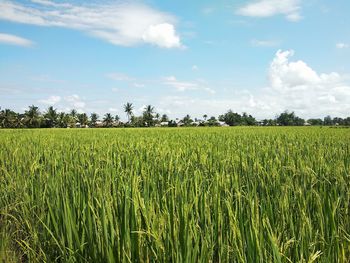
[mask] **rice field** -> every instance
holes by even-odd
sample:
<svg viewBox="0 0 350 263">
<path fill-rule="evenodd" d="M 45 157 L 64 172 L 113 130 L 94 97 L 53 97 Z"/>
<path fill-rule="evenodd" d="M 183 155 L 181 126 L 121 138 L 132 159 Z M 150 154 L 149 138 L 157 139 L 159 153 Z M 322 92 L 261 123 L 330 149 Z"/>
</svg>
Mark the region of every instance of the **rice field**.
<svg viewBox="0 0 350 263">
<path fill-rule="evenodd" d="M 328 262 L 350 262 L 350 131 L 346 129 L 336 129 L 313 127 L 288 128 L 284 127 L 237 127 L 233 128 L 160 128 L 150 129 L 0 130 L 0 262 Z"/>
</svg>

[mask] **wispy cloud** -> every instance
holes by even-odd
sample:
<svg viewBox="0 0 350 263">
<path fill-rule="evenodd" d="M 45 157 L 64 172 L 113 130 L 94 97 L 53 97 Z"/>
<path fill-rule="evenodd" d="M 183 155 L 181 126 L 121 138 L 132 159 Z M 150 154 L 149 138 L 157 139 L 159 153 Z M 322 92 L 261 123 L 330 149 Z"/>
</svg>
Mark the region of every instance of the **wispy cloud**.
<svg viewBox="0 0 350 263">
<path fill-rule="evenodd" d="M 46 99 L 44 99 L 38 100 L 39 103 L 52 106 L 60 102 L 61 101 L 61 97 L 60 96 L 56 96 L 55 95 L 51 96 Z"/>
<path fill-rule="evenodd" d="M 19 46 L 26 47 L 30 47 L 34 45 L 34 41 L 33 43 L 31 40 L 14 35 L 10 34 L 0 33 L 0 44 L 6 44 Z M 1 14 L 2 10 L 0 13 Z"/>
<path fill-rule="evenodd" d="M 100 4 L 94 3 L 87 4 L 59 3 L 47 0 L 33 0 L 29 2 L 0 1 L 0 19 L 20 23 L 51 27 L 61 27 L 68 28 L 85 32 L 89 35 L 102 39 L 116 45 L 131 46 L 144 43 L 154 45 L 165 48 L 181 48 L 182 46 L 180 38 L 175 29 L 175 25 L 178 21 L 174 16 L 164 12 L 159 11 L 144 4 L 136 2 L 112 2 Z"/>
<path fill-rule="evenodd" d="M 254 17 L 269 17 L 277 15 L 284 15 L 287 20 L 295 22 L 300 20 L 302 18 L 300 12 L 301 7 L 300 0 L 256 0 L 258 1 L 253 1 L 245 5 L 238 9 L 236 13 L 243 16 Z"/>
<path fill-rule="evenodd" d="M 164 78 L 163 83 L 165 85 L 170 86 L 174 88 L 178 91 L 182 91 L 180 92 L 186 91 L 201 90 L 214 94 L 215 92 L 214 90 L 206 86 L 204 82 L 203 84 L 203 81 L 179 81 L 176 77 L 172 76 L 169 76 Z"/>
<path fill-rule="evenodd" d="M 279 41 L 273 40 L 260 40 L 254 39 L 251 41 L 251 45 L 255 47 L 275 47 L 279 45 L 280 43 Z"/>
<path fill-rule="evenodd" d="M 131 81 L 135 79 L 124 73 L 118 72 L 113 72 L 111 73 L 106 74 L 106 77 L 113 80 L 118 81 Z"/>
</svg>

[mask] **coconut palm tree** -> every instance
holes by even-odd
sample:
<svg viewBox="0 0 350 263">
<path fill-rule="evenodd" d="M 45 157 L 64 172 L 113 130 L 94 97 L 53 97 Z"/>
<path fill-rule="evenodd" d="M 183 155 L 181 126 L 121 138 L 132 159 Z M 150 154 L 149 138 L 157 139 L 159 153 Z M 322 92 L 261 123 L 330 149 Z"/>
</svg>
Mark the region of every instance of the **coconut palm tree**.
<svg viewBox="0 0 350 263">
<path fill-rule="evenodd" d="M 16 113 L 9 109 L 5 109 L 0 112 L 0 127 L 5 128 L 10 128 L 14 127 L 15 123 L 16 115 Z"/>
<path fill-rule="evenodd" d="M 154 107 L 151 105 L 147 105 L 144 110 L 143 115 L 144 120 L 147 124 L 148 126 L 152 126 L 153 124 L 153 119 Z"/>
<path fill-rule="evenodd" d="M 46 126 L 47 127 L 51 128 L 56 126 L 57 124 L 57 116 L 58 118 L 57 110 L 52 107 L 54 106 L 50 106 L 47 110 L 45 114 L 44 115 Z"/>
<path fill-rule="evenodd" d="M 40 115 L 39 108 L 33 105 L 32 104 L 26 112 L 25 110 L 25 115 L 24 119 L 25 123 L 28 128 L 36 128 L 40 127 Z"/>
<path fill-rule="evenodd" d="M 80 123 L 82 127 L 86 127 L 87 124 L 88 126 L 88 117 L 86 113 L 82 113 L 77 115 L 78 120 Z"/>
<path fill-rule="evenodd" d="M 133 114 L 133 112 L 132 112 L 134 108 L 132 103 L 127 102 L 124 106 L 124 112 L 127 114 L 128 122 L 130 122 L 131 117 Z"/>
<path fill-rule="evenodd" d="M 103 122 L 105 127 L 112 127 L 113 123 L 113 118 L 111 114 L 110 113 L 106 113 L 104 117 Z"/>
<path fill-rule="evenodd" d="M 91 113 L 90 118 L 90 126 L 92 127 L 96 127 L 96 123 L 98 119 L 98 115 L 95 113 Z"/>
<path fill-rule="evenodd" d="M 77 110 L 73 109 L 72 109 L 70 113 L 70 115 L 76 122 L 77 120 L 77 113 L 78 115 Z"/>
<path fill-rule="evenodd" d="M 67 128 L 69 121 L 70 116 L 64 112 L 60 112 L 59 114 L 58 112 L 57 122 L 57 126 L 61 128 Z"/>
</svg>

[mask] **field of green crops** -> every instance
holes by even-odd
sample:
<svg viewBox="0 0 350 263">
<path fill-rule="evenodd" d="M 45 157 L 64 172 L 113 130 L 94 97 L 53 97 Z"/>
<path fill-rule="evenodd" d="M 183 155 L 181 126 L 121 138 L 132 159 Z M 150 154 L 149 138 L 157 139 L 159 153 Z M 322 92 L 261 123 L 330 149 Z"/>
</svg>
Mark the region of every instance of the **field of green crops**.
<svg viewBox="0 0 350 263">
<path fill-rule="evenodd" d="M 350 262 L 350 130 L 313 127 L 288 128 L 238 127 L 234 128 L 172 128 L 144 129 L 0 130 L 0 262 L 217 262 Z"/>
</svg>

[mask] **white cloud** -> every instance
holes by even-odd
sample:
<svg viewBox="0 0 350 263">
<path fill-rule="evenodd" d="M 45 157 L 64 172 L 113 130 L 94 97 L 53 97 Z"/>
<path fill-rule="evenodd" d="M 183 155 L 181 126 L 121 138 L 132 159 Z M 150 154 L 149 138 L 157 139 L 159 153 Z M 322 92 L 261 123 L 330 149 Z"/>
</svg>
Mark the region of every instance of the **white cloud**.
<svg viewBox="0 0 350 263">
<path fill-rule="evenodd" d="M 163 83 L 165 85 L 170 86 L 174 88 L 178 91 L 182 92 L 186 91 L 201 90 L 205 91 L 209 93 L 214 94 L 215 92 L 214 90 L 206 86 L 206 84 L 199 80 L 190 82 L 191 81 L 179 81 L 176 77 L 172 76 L 168 76 L 170 77 L 165 77 Z"/>
<path fill-rule="evenodd" d="M 339 42 L 341 43 L 337 43 L 336 46 L 336 48 L 341 49 L 349 48 L 350 46 L 349 44 L 343 43 Z"/>
<path fill-rule="evenodd" d="M 199 88 L 197 83 L 191 82 L 186 82 L 178 81 L 175 76 L 164 77 L 164 84 L 173 87 L 179 91 L 193 90 L 197 90 Z"/>
<path fill-rule="evenodd" d="M 188 113 L 193 116 L 201 116 L 205 113 L 216 116 L 225 112 L 229 109 L 239 112 L 248 112 L 260 119 L 263 118 L 273 118 L 278 114 L 286 110 L 294 111 L 298 115 L 305 118 L 322 117 L 329 115 L 343 117 L 349 116 L 350 108 L 350 85 L 343 76 L 335 72 L 327 73 L 318 73 L 302 60 L 295 61 L 291 61 L 294 51 L 278 51 L 270 64 L 268 71 L 268 78 L 269 82 L 266 88 L 253 91 L 245 90 L 238 90 L 232 91 L 231 95 L 224 98 L 215 98 L 205 99 L 196 97 L 182 96 L 169 96 L 163 97 L 160 101 L 159 107 L 169 109 L 176 116 L 183 116 Z M 173 78 L 170 80 L 174 81 L 177 79 Z"/>
<path fill-rule="evenodd" d="M 5 1 L 0 1 L 0 19 L 20 23 L 30 24 L 40 26 L 61 27 L 68 28 L 85 32 L 90 35 L 104 40 L 116 45 L 129 46 L 145 43 L 167 48 L 182 47 L 180 39 L 175 30 L 176 18 L 169 14 L 154 9 L 146 5 L 135 2 L 117 2 L 106 4 L 95 4 L 97 3 L 83 4 L 59 3 L 47 0 L 32 0 L 30 4 Z"/>
<path fill-rule="evenodd" d="M 242 7 L 237 10 L 237 14 L 245 16 L 254 17 L 269 17 L 277 15 L 284 15 L 288 21 L 298 21 L 302 18 L 300 14 L 301 5 L 300 4 L 301 0 L 258 0 L 250 3 Z"/>
<path fill-rule="evenodd" d="M 258 40 L 254 39 L 251 41 L 251 45 L 255 47 L 274 47 L 279 45 L 280 43 L 279 41 L 271 40 Z"/>
<path fill-rule="evenodd" d="M 0 45 L 1 43 L 4 44 L 15 45 L 19 46 L 28 47 L 35 45 L 33 44 L 35 43 L 30 40 L 17 36 L 10 34 L 8 34 L 0 33 Z M 0 13 L 1 15 L 1 11 Z"/>
<path fill-rule="evenodd" d="M 38 100 L 38 102 L 44 104 L 52 106 L 56 104 L 61 101 L 61 97 L 60 96 L 56 96 L 54 95 L 52 96 L 48 97 L 50 98 Z"/>
<path fill-rule="evenodd" d="M 69 104 L 66 106 L 70 109 L 77 109 L 79 111 L 83 110 L 85 108 L 86 104 L 78 95 L 74 94 L 72 95 L 66 96 L 64 99 L 67 104 Z"/>
<path fill-rule="evenodd" d="M 140 88 L 145 87 L 145 84 L 139 83 L 134 83 L 133 86 L 137 88 Z"/>
<path fill-rule="evenodd" d="M 192 68 L 193 71 L 198 71 L 199 69 L 197 65 L 193 65 Z"/>
<path fill-rule="evenodd" d="M 106 74 L 106 77 L 113 80 L 118 81 L 131 81 L 134 79 L 128 75 L 124 73 L 116 72 L 112 73 L 110 73 Z"/>
<path fill-rule="evenodd" d="M 161 23 L 163 24 L 151 25 L 150 25 L 143 35 L 142 37 L 145 42 L 148 43 L 160 46 L 161 47 L 170 48 L 177 47 L 181 47 L 180 39 L 178 35 L 176 35 L 175 29 L 173 25 L 168 23 Z"/>
<path fill-rule="evenodd" d="M 119 109 L 115 108 L 109 108 L 109 110 L 108 108 L 109 112 L 115 113 L 119 112 Z"/>
</svg>

